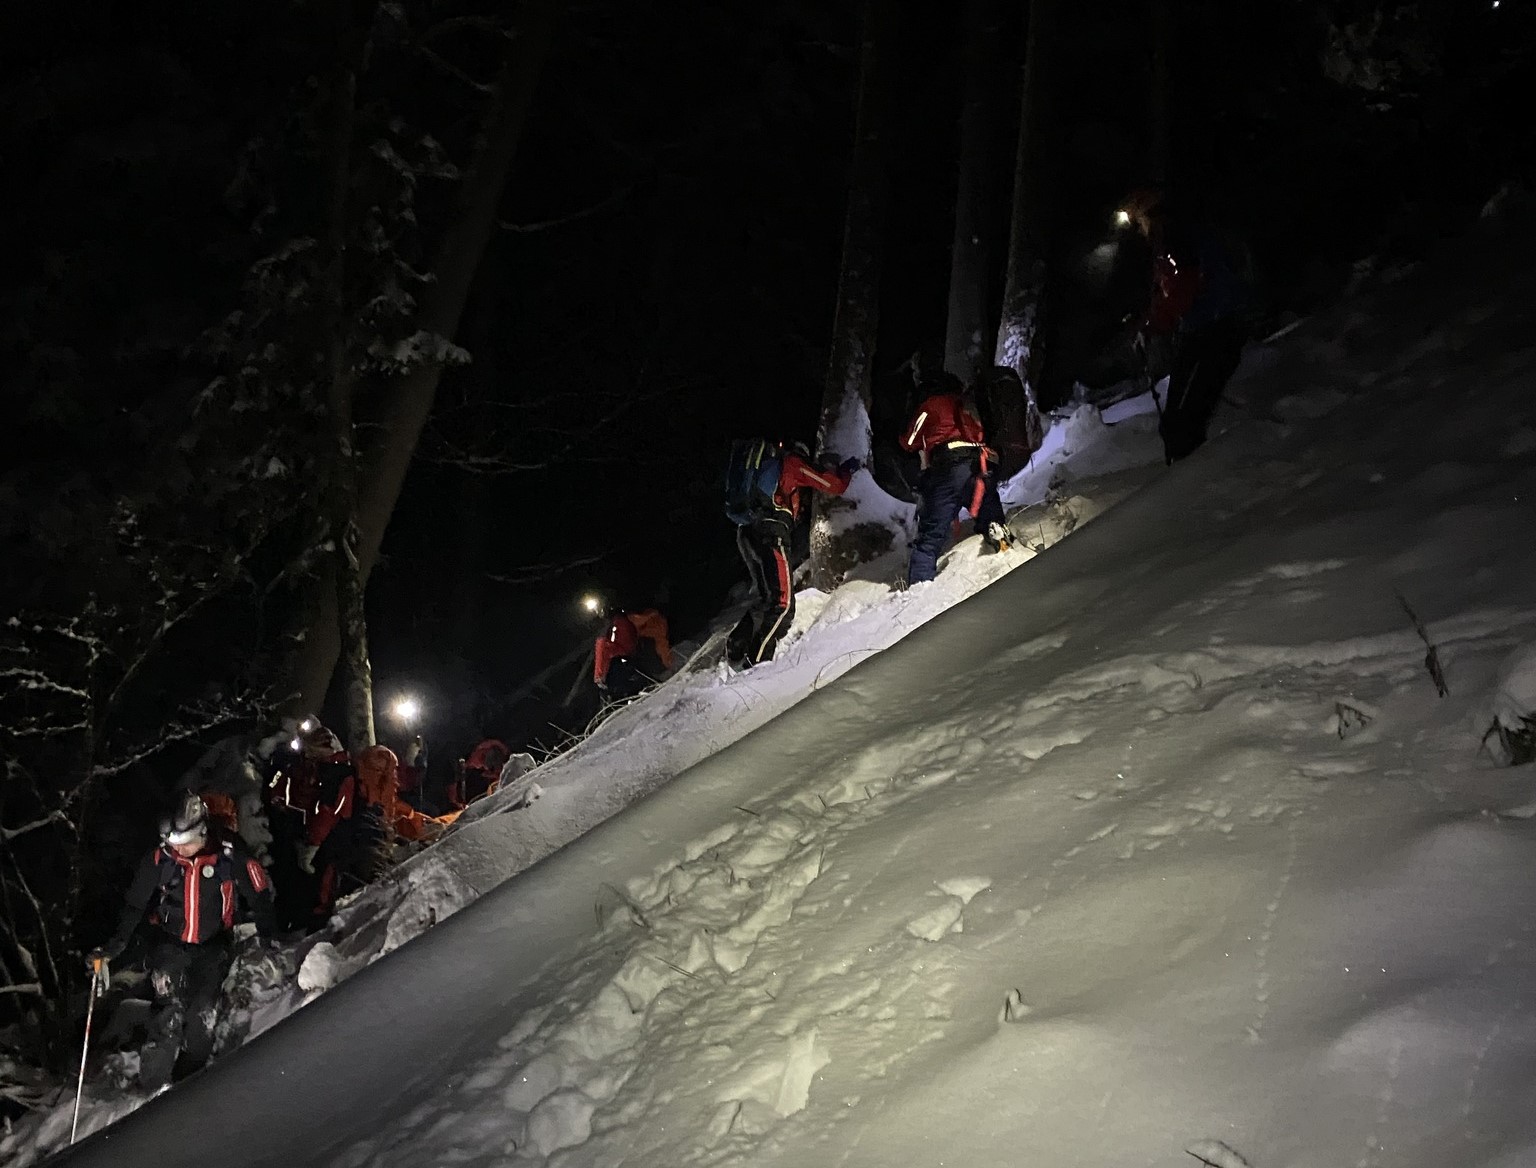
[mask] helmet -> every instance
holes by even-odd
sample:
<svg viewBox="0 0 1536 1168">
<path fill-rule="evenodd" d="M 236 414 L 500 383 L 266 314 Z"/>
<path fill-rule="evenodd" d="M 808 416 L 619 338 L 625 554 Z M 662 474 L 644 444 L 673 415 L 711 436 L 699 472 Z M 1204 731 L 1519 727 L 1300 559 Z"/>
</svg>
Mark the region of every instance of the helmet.
<svg viewBox="0 0 1536 1168">
<path fill-rule="evenodd" d="M 372 745 L 359 752 L 356 759 L 356 766 L 359 779 L 372 802 L 382 802 L 385 794 L 396 786 L 398 780 L 399 760 L 394 751 L 384 745 Z"/>
<path fill-rule="evenodd" d="M 1166 195 L 1160 188 L 1148 186 L 1134 189 L 1122 200 L 1116 213 L 1116 223 L 1122 227 L 1146 223 L 1165 212 Z"/>
<path fill-rule="evenodd" d="M 161 820 L 159 834 L 164 843 L 175 846 L 206 842 L 208 835 L 208 825 L 206 808 L 201 798 L 195 792 L 186 792 L 181 797 L 173 814 Z"/>
<path fill-rule="evenodd" d="M 311 759 L 325 759 L 344 752 L 342 746 L 334 733 L 326 727 L 317 724 L 309 730 L 301 733 L 299 739 L 304 756 Z"/>
<path fill-rule="evenodd" d="M 510 748 L 499 739 L 486 739 L 479 743 L 466 759 L 466 767 L 485 771 L 494 775 L 498 773 L 511 753 Z"/>
<path fill-rule="evenodd" d="M 811 451 L 809 445 L 802 441 L 795 441 L 788 444 L 787 448 L 788 452 L 808 462 L 811 460 Z"/>
<path fill-rule="evenodd" d="M 919 392 L 926 396 L 945 394 L 962 394 L 965 388 L 963 382 L 955 375 L 942 370 L 933 370 L 924 373 L 919 383 Z"/>
<path fill-rule="evenodd" d="M 384 745 L 374 745 L 366 748 L 357 754 L 357 767 L 359 771 L 378 772 L 385 772 L 398 769 L 399 759 L 393 750 Z"/>
</svg>

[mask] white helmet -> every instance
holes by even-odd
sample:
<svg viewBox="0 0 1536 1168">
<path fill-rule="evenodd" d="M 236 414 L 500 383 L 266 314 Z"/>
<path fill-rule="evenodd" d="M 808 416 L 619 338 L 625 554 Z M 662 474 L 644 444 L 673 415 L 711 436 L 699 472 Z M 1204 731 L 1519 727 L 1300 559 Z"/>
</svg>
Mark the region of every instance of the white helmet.
<svg viewBox="0 0 1536 1168">
<path fill-rule="evenodd" d="M 181 798 L 174 813 L 160 822 L 160 837 L 164 843 L 174 846 L 205 842 L 208 837 L 208 828 L 206 808 L 202 800 L 196 793 L 186 792 Z"/>
</svg>

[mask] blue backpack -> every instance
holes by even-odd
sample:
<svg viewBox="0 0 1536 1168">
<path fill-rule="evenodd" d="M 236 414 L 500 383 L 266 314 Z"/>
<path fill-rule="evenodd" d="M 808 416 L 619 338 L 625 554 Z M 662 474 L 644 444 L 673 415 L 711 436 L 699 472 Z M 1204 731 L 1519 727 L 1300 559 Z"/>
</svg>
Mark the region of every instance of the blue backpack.
<svg viewBox="0 0 1536 1168">
<path fill-rule="evenodd" d="M 735 525 L 744 526 L 766 519 L 779 517 L 780 510 L 773 500 L 778 489 L 782 466 L 782 454 L 778 445 L 762 439 L 737 439 L 731 445 L 725 482 L 725 514 Z"/>
</svg>

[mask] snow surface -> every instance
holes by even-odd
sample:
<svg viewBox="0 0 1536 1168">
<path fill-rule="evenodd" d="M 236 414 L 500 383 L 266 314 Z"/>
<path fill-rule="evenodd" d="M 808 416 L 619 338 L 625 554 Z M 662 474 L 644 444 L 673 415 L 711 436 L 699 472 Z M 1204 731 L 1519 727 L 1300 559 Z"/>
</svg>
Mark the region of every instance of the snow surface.
<svg viewBox="0 0 1536 1168">
<path fill-rule="evenodd" d="M 346 910 L 312 970 L 323 982 L 364 952 L 392 950 L 237 1051 L 59 1159 L 77 1165 L 202 1164 L 215 1123 L 220 1164 L 445 1165 L 1104 1165 L 1407 1168 L 1536 1164 L 1536 918 L 1532 767 L 1496 768 L 1478 743 L 1536 633 L 1536 449 L 1510 439 L 1532 427 L 1536 284 L 1519 248 L 1494 231 L 1296 331 L 1262 376 L 1233 389 L 1232 431 L 1040 555 L 982 558 L 962 544 L 937 582 L 894 596 L 865 581 L 803 601 L 795 634 L 772 664 L 728 683 L 707 671 L 686 673 L 614 717 L 581 749 L 535 772 L 544 795 L 523 811 L 486 810 Z M 1451 689 L 1438 698 L 1398 594 L 1422 617 Z M 1090 440 L 1113 498 L 1148 478 Z M 19 1163 L 53 1141 L 33 1128 L 2 1146 Z M 1047 475 L 1093 507 L 1104 498 L 1060 464 Z M 1067 526 L 1070 497 L 1039 521 L 1041 540 Z"/>
</svg>

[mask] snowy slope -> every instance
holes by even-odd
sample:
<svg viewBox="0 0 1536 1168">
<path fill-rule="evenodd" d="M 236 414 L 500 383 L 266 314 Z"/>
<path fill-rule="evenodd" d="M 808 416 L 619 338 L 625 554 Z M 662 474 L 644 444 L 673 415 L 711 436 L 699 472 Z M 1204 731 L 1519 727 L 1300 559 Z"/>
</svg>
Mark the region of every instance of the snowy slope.
<svg viewBox="0 0 1536 1168">
<path fill-rule="evenodd" d="M 799 592 L 794 625 L 772 661 L 741 675 L 718 666 L 724 636 L 740 612 L 727 613 L 721 627 L 666 684 L 619 710 L 583 742 L 528 774 L 525 781 L 473 806 L 444 840 L 416 855 L 377 884 L 343 900 L 329 927 L 281 952 L 278 962 L 237 963 L 226 992 L 218 1052 L 228 1053 L 338 984 L 711 754 L 731 744 L 865 659 L 1089 522 L 1145 482 L 1162 463 L 1152 401 L 1146 398 L 1117 406 L 1112 427 L 1090 406 L 1063 416 L 1030 466 L 1008 487 L 1019 545 L 1004 556 L 982 556 L 977 538 L 963 539 L 946 555 L 941 579 L 906 592 L 892 592 L 884 581 L 904 568 L 905 544 L 859 571 L 832 596 L 810 589 Z M 79 1130 L 86 1135 L 120 1118 L 148 1100 L 119 1081 L 131 1078 L 135 1056 L 110 1055 L 87 1083 Z M 66 1142 L 72 1115 L 72 1082 L 50 1111 L 0 1138 L 0 1155 L 23 1163 Z M 884 506 L 899 527 L 913 509 L 887 498 L 862 474 L 848 496 L 858 502 L 857 521 Z M 528 783 L 541 795 L 528 807 Z"/>
<path fill-rule="evenodd" d="M 1536 1163 L 1530 1069 L 1536 1059 L 1536 830 L 1532 767 L 1496 769 L 1478 743 L 1521 686 L 1536 628 L 1535 282 L 1498 239 L 1379 289 L 1352 310 L 1299 331 L 1293 354 L 1241 391 L 1249 420 L 1094 523 L 854 668 L 714 755 L 305 1007 L 281 1025 L 60 1160 L 72 1164 L 193 1164 L 208 1152 L 181 1134 L 217 1114 L 223 1163 L 662 1165 L 1180 1164 L 1189 1148 L 1262 1167 Z M 1451 692 L 1438 698 L 1399 595 L 1425 621 Z"/>
</svg>

